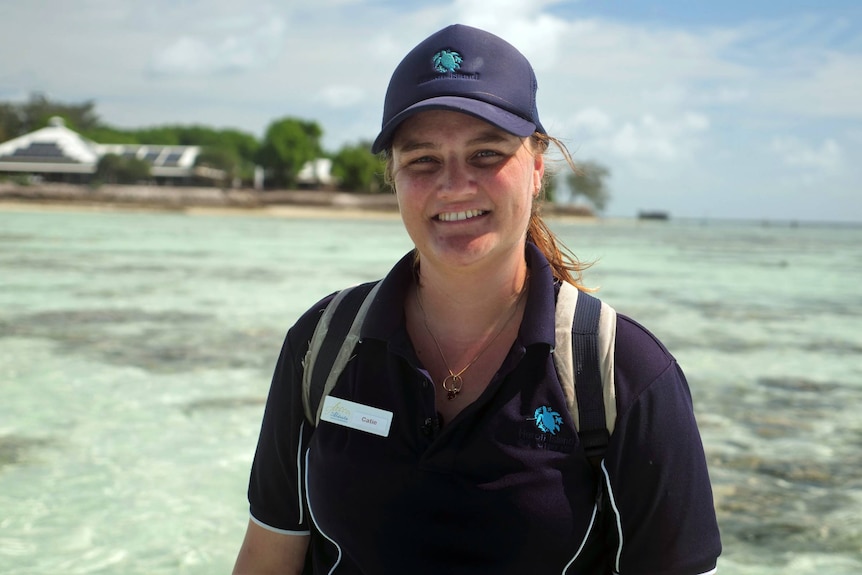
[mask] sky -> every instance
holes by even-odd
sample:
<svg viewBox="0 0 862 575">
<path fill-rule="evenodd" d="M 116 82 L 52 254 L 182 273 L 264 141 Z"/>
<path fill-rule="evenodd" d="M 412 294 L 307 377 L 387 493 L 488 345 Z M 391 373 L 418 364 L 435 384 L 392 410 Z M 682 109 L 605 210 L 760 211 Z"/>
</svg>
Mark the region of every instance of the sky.
<svg viewBox="0 0 862 575">
<path fill-rule="evenodd" d="M 608 216 L 630 217 L 642 210 L 663 210 L 675 217 L 797 221 L 862 222 L 862 3 L 855 0 L 750 0 L 746 1 L 540 0 L 292 0 L 244 2 L 233 0 L 27 0 L 0 0 L 0 102 L 23 102 L 35 91 L 67 104 L 93 101 L 101 121 L 121 129 L 183 123 L 239 129 L 261 137 L 271 121 L 290 116 L 320 123 L 327 151 L 374 138 L 380 125 L 383 99 L 392 70 L 410 49 L 436 30 L 455 22 L 484 28 L 515 44 L 533 64 L 539 81 L 538 105 L 543 127 L 566 144 L 577 161 L 595 160 L 610 169 Z"/>
</svg>

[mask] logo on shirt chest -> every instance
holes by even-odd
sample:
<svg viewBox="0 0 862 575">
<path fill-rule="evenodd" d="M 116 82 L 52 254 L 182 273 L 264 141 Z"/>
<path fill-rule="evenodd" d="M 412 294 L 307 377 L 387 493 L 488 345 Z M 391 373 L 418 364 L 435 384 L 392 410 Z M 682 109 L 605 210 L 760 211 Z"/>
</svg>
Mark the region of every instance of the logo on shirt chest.
<svg viewBox="0 0 862 575">
<path fill-rule="evenodd" d="M 534 411 L 533 417 L 527 418 L 520 428 L 518 437 L 519 441 L 537 449 L 549 449 L 555 451 L 568 452 L 572 450 L 575 444 L 575 438 L 563 427 L 564 419 L 559 412 L 548 406 L 541 406 Z"/>
<path fill-rule="evenodd" d="M 535 421 L 537 427 L 540 431 L 554 435 L 559 431 L 564 419 L 558 412 L 547 406 L 541 406 L 534 411 L 534 418 L 528 418 L 528 421 Z"/>
</svg>

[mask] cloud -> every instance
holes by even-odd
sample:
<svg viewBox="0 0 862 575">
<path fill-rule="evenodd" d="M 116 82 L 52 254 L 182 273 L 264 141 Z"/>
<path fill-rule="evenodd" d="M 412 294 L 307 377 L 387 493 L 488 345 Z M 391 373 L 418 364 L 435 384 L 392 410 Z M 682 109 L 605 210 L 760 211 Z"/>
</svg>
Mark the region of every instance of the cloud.
<svg viewBox="0 0 862 575">
<path fill-rule="evenodd" d="M 710 128 L 711 123 L 708 117 L 702 113 L 692 112 L 683 113 L 679 117 L 663 118 L 647 113 L 638 118 L 616 122 L 606 113 L 596 108 L 589 108 L 576 113 L 572 121 L 575 130 L 583 140 L 581 145 L 586 149 L 608 153 L 625 160 L 641 160 L 671 162 L 691 157 L 694 150 L 698 147 L 699 141 Z"/>
<path fill-rule="evenodd" d="M 459 14 L 459 22 L 485 29 L 505 39 L 521 51 L 528 59 L 537 71 L 550 70 L 558 60 L 562 40 L 568 29 L 567 22 L 544 11 L 543 8 L 560 3 L 554 0 L 534 0 L 528 3 L 521 0 L 454 0 L 453 13 Z"/>
<path fill-rule="evenodd" d="M 555 0 L 445 0 L 435 3 L 355 0 L 237 3 L 233 0 L 150 0 L 144 3 L 86 0 L 75 6 L 54 2 L 57 17 L 45 19 L 43 2 L 11 2 L 0 20 L 0 51 L 16 56 L 0 60 L 0 91 L 10 99 L 38 90 L 59 101 L 76 102 L 93 99 L 104 122 L 125 127 L 194 122 L 235 127 L 260 134 L 269 121 L 287 114 L 320 122 L 328 150 L 375 135 L 389 75 L 403 55 L 424 37 L 454 20 L 487 29 L 516 45 L 532 62 L 539 80 L 538 104 L 544 126 L 581 158 L 592 158 L 612 169 L 616 207 L 631 214 L 637 193 L 652 194 L 650 204 L 667 196 L 693 214 L 720 195 L 728 211 L 747 205 L 764 190 L 780 194 L 798 193 L 807 177 L 822 183 L 825 174 L 841 200 L 831 208 L 839 217 L 862 219 L 856 194 L 862 181 L 862 165 L 850 160 L 862 154 L 862 40 L 858 16 L 827 1 L 804 17 L 792 10 L 743 7 L 717 25 L 696 8 L 679 5 L 680 16 L 643 18 L 628 10 L 623 17 L 608 3 Z"/>
<path fill-rule="evenodd" d="M 571 124 L 576 132 L 591 135 L 602 134 L 608 132 L 612 127 L 612 119 L 607 113 L 600 109 L 592 107 L 581 110 L 576 113 L 573 118 Z"/>
<path fill-rule="evenodd" d="M 228 72 L 239 72 L 262 68 L 271 63 L 278 57 L 283 41 L 285 25 L 281 19 L 275 18 L 265 23 L 254 21 L 246 22 L 241 30 L 225 29 L 224 23 L 212 22 L 214 30 L 205 35 L 193 36 L 184 35 L 156 50 L 152 57 L 150 68 L 151 73 L 158 75 L 207 75 Z"/>
<path fill-rule="evenodd" d="M 829 173 L 833 173 L 842 168 L 844 152 L 841 146 L 833 139 L 827 138 L 818 146 L 813 146 L 795 137 L 775 137 L 771 143 L 771 149 L 786 166 L 803 169 L 811 169 Z"/>
<path fill-rule="evenodd" d="M 356 86 L 338 85 L 332 85 L 324 88 L 320 93 L 321 100 L 331 108 L 347 108 L 352 107 L 362 102 L 365 98 L 365 94 L 364 90 Z"/>
</svg>

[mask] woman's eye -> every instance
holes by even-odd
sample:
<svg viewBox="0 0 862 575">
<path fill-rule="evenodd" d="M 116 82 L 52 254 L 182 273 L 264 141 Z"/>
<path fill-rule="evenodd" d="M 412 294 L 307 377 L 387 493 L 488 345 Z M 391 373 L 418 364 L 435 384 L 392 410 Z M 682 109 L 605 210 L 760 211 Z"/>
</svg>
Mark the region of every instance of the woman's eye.
<svg viewBox="0 0 862 575">
<path fill-rule="evenodd" d="M 495 165 L 499 162 L 505 159 L 506 155 L 496 150 L 480 150 L 473 154 L 472 161 L 481 166 L 488 165 Z"/>
<path fill-rule="evenodd" d="M 416 156 L 418 157 L 406 159 L 402 165 L 406 168 L 423 171 L 432 169 L 436 164 L 435 158 L 431 156 Z"/>
</svg>

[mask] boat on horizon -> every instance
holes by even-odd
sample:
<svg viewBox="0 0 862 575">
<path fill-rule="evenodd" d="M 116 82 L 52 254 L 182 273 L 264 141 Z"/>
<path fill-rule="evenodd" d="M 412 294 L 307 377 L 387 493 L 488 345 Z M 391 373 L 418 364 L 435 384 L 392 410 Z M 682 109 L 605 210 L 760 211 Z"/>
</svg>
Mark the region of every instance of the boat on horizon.
<svg viewBox="0 0 862 575">
<path fill-rule="evenodd" d="M 666 221 L 670 219 L 670 215 L 667 211 L 655 210 L 648 211 L 639 211 L 638 216 L 638 220 L 647 220 Z"/>
</svg>

